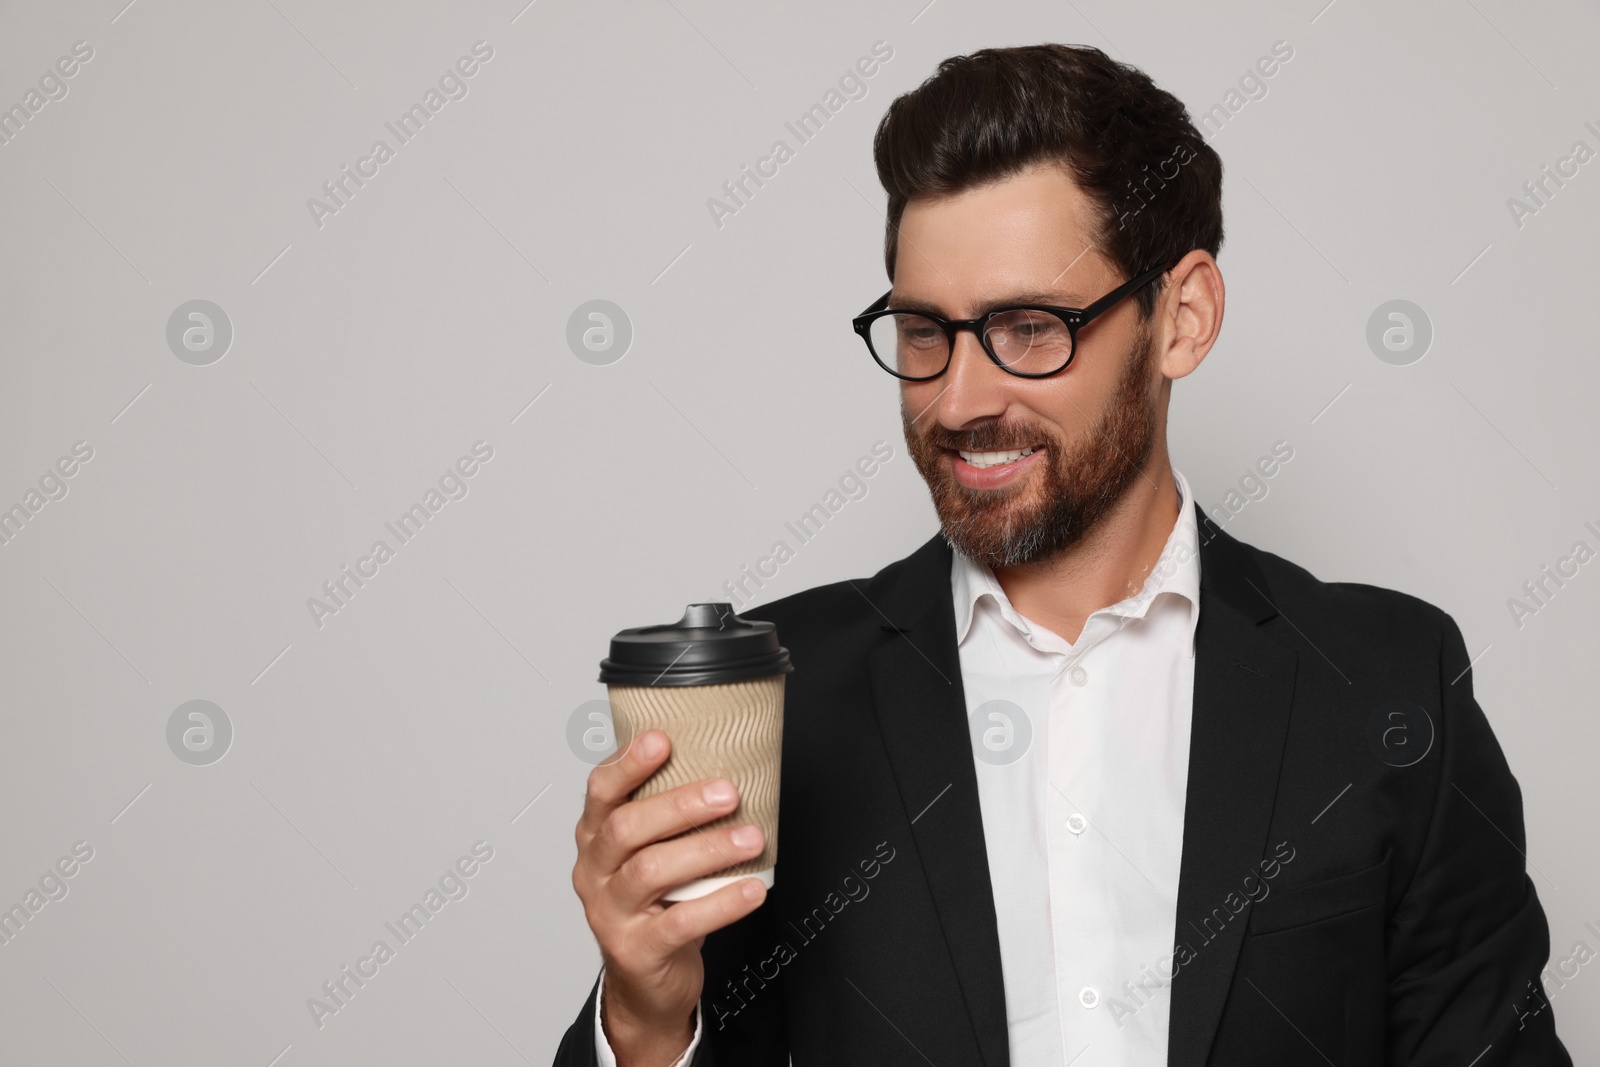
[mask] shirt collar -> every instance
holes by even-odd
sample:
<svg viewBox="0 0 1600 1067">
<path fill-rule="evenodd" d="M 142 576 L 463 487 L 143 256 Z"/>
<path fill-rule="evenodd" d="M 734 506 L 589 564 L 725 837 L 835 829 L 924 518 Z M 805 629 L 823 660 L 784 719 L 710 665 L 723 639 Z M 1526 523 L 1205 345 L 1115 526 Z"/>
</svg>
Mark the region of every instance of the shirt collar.
<svg viewBox="0 0 1600 1067">
<path fill-rule="evenodd" d="M 1159 558 L 1139 592 L 1096 612 L 1143 619 L 1154 599 L 1161 593 L 1172 593 L 1186 603 L 1191 654 L 1198 615 L 1200 582 L 1198 536 L 1190 487 L 1181 472 L 1173 467 L 1173 475 L 1181 498 L 1178 517 Z M 953 554 L 951 579 L 959 645 L 966 640 L 979 604 L 987 596 L 1003 618 L 1025 634 L 1032 626 L 1017 613 L 989 567 L 975 562 L 956 549 Z"/>
</svg>

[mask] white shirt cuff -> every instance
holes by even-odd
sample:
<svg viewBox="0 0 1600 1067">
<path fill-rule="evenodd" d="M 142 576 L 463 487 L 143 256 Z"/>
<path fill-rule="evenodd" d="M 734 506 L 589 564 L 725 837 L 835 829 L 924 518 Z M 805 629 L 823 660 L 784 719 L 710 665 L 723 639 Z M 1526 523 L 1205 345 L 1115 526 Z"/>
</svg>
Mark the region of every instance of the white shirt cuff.
<svg viewBox="0 0 1600 1067">
<path fill-rule="evenodd" d="M 596 1008 L 594 1020 L 595 1043 L 598 1062 L 603 1067 L 617 1067 L 617 1061 L 604 1033 L 602 1023 L 602 1005 L 604 982 L 604 971 L 602 967 L 596 998 Z M 698 1046 L 701 1034 L 702 1015 L 700 1006 L 697 1002 L 695 1028 L 691 1042 L 683 1054 L 670 1067 L 683 1067 L 689 1062 Z"/>
</svg>

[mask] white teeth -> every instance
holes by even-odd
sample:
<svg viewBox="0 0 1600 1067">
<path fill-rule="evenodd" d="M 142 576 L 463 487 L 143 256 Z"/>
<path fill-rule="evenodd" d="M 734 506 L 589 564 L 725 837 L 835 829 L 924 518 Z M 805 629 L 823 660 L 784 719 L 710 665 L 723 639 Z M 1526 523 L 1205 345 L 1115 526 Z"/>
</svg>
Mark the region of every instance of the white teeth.
<svg viewBox="0 0 1600 1067">
<path fill-rule="evenodd" d="M 970 465 L 979 469 L 983 469 L 1006 463 L 1014 462 L 1019 459 L 1036 451 L 1039 446 L 1031 446 L 1024 449 L 1001 452 L 975 452 L 959 451 L 960 456 Z"/>
</svg>

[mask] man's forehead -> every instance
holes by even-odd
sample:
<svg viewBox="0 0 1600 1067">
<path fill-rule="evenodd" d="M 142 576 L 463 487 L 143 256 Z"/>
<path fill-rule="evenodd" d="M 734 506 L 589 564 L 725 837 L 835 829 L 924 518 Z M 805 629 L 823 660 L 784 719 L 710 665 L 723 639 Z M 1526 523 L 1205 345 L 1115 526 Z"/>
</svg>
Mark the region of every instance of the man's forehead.
<svg viewBox="0 0 1600 1067">
<path fill-rule="evenodd" d="M 911 200 L 903 214 L 896 239 L 895 273 L 889 306 L 921 309 L 948 317 L 965 317 L 999 305 L 1036 303 L 1081 307 L 1098 297 L 1106 279 L 1116 276 L 1115 268 L 1094 243 L 1093 218 L 1081 191 L 1058 165 L 1036 164 L 1012 175 L 951 194 Z"/>
<path fill-rule="evenodd" d="M 1077 286 L 1061 285 L 1043 288 L 1035 286 L 1020 285 L 1011 287 L 985 287 L 958 294 L 945 286 L 933 291 L 931 295 L 913 287 L 891 290 L 888 306 L 894 309 L 922 311 L 947 318 L 975 317 L 997 307 L 1021 305 L 1043 305 L 1082 308 L 1096 298 Z"/>
<path fill-rule="evenodd" d="M 1079 254 L 1075 256 L 1060 256 L 1048 261 L 1039 270 L 1012 263 L 1009 269 L 990 272 L 946 271 L 915 269 L 897 270 L 889 298 L 889 307 L 928 311 L 946 317 L 969 317 L 1003 305 L 1038 304 L 1082 308 L 1100 296 L 1110 285 L 1106 280 L 1113 272 L 1093 254 Z"/>
</svg>

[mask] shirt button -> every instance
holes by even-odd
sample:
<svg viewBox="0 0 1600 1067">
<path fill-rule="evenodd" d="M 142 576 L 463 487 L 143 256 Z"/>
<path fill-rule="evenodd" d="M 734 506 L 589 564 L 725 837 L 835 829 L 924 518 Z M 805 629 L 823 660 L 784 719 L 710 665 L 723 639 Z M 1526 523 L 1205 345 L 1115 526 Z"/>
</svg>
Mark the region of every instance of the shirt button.
<svg viewBox="0 0 1600 1067">
<path fill-rule="evenodd" d="M 1069 672 L 1069 677 L 1071 684 L 1077 687 L 1082 687 L 1086 684 L 1088 676 L 1086 670 L 1080 666 L 1073 666 Z"/>
<path fill-rule="evenodd" d="M 1066 824 L 1069 831 L 1075 835 L 1082 834 L 1087 826 L 1087 822 L 1084 816 L 1075 812 L 1070 815 L 1066 820 Z"/>
<path fill-rule="evenodd" d="M 1099 995 L 1096 989 L 1092 987 L 1086 986 L 1080 990 L 1078 997 L 1081 1005 L 1085 1008 L 1091 1009 L 1097 1006 L 1099 1002 Z"/>
</svg>

